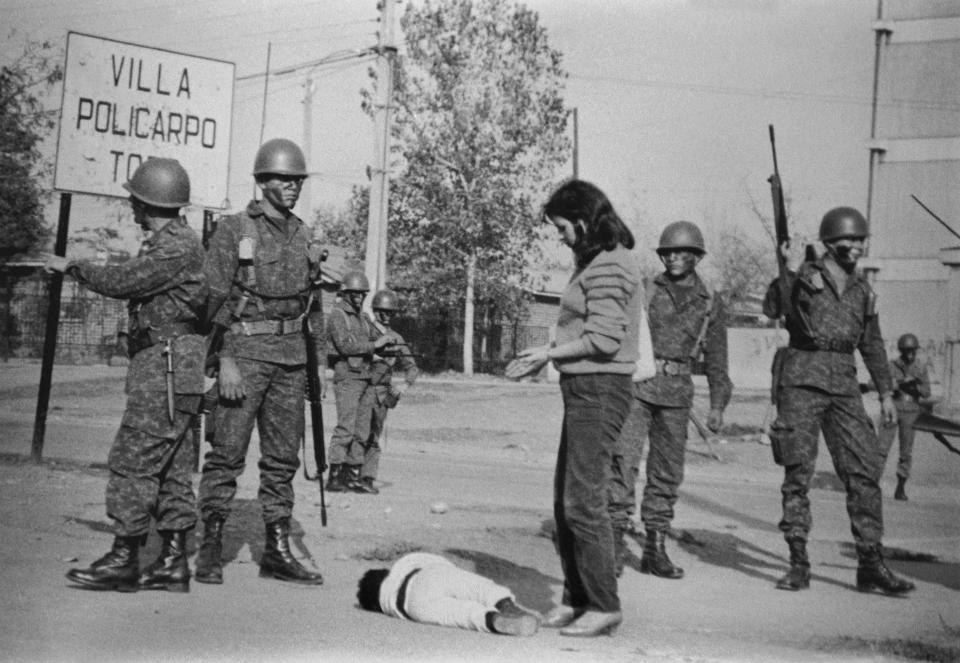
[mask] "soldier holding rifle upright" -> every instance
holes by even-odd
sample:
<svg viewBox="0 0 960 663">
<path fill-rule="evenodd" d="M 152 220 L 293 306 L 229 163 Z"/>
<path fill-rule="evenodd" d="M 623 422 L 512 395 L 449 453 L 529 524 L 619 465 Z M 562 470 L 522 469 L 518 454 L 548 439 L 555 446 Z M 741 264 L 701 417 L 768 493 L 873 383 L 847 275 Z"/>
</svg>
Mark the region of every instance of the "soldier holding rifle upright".
<svg viewBox="0 0 960 663">
<path fill-rule="evenodd" d="M 821 429 L 838 475 L 845 484 L 847 509 L 858 556 L 857 589 L 901 596 L 915 588 L 913 584 L 894 575 L 883 563 L 881 539 L 883 532 L 881 489 L 879 483 L 884 458 L 872 423 L 864 408 L 853 351 L 858 349 L 879 391 L 883 422 L 892 423 L 896 416 L 891 378 L 872 290 L 864 277 L 855 270 L 869 232 L 866 219 L 855 208 L 837 207 L 825 213 L 818 232 L 827 252 L 820 260 L 801 262 L 804 248 L 800 242 L 782 244 L 780 248 L 786 267 L 768 288 L 763 311 L 771 318 L 784 317 L 790 345 L 783 352 L 775 380 L 778 414 L 771 428 L 771 441 L 775 462 L 784 468 L 782 491 L 783 516 L 779 524 L 790 551 L 790 569 L 775 585 L 780 589 L 793 591 L 809 588 L 810 566 L 806 545 L 812 522 L 808 492 L 814 469 Z"/>
<path fill-rule="evenodd" d="M 179 592 L 189 592 L 190 573 L 186 555 L 186 534 L 195 526 L 196 516 L 191 477 L 194 456 L 189 432 L 203 392 L 204 339 L 199 330 L 198 312 L 204 303 L 203 249 L 199 238 L 180 215 L 180 209 L 190 204 L 190 185 L 187 173 L 175 159 L 152 159 L 143 163 L 123 186 L 129 192 L 136 222 L 149 234 L 137 257 L 121 264 L 100 266 L 51 256 L 46 269 L 66 272 L 93 292 L 129 301 L 129 365 L 126 384 L 127 400 L 123 418 L 107 460 L 110 474 L 106 490 L 107 515 L 114 520 L 115 539 L 111 550 L 87 569 L 72 569 L 66 577 L 88 588 L 130 592 L 139 589 L 163 589 Z M 138 552 L 149 531 L 151 516 L 163 541 L 159 557 L 140 574 Z"/>
<path fill-rule="evenodd" d="M 309 316 L 317 350 L 318 378 L 323 382 L 326 359 L 323 318 L 319 293 L 315 291 L 322 254 L 303 221 L 292 212 L 308 173 L 302 151 L 294 142 L 280 138 L 265 142 L 256 153 L 253 174 L 264 198 L 250 202 L 244 211 L 221 220 L 210 243 L 205 268 L 210 288 L 209 313 L 223 338 L 219 356 L 219 401 L 215 417 L 215 436 L 203 466 L 198 503 L 205 530 L 196 563 L 196 580 L 207 583 L 222 584 L 222 530 L 243 469 L 253 427 L 256 423 L 260 437 L 260 489 L 258 495 L 265 524 L 265 547 L 260 563 L 260 576 L 311 585 L 322 584 L 321 574 L 306 569 L 291 553 L 289 539 L 294 496 L 292 482 L 299 465 L 299 446 L 305 427 L 303 402 L 306 386 L 306 345 L 303 335 L 303 317 Z"/>
</svg>

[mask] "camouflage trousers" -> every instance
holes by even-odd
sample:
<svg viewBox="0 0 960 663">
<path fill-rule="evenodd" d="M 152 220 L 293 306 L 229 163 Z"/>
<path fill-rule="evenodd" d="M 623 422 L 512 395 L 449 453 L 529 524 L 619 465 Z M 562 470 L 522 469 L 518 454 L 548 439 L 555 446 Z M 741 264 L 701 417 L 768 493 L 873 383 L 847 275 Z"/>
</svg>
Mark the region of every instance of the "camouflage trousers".
<svg viewBox="0 0 960 663">
<path fill-rule="evenodd" d="M 885 467 L 895 437 L 899 437 L 899 454 L 896 475 L 901 478 L 908 479 L 910 475 L 915 434 L 913 426 L 919 414 L 918 411 L 899 411 L 896 424 L 887 426 L 882 424 L 879 429 L 879 436 L 883 457 L 882 467 Z"/>
<path fill-rule="evenodd" d="M 812 524 L 808 490 L 814 472 L 821 429 L 836 472 L 846 490 L 846 506 L 855 543 L 870 545 L 880 543 L 883 531 L 881 490 L 878 482 L 883 468 L 883 456 L 873 425 L 864 408 L 861 394 L 831 395 L 816 389 L 786 386 L 781 388 L 778 405 L 778 415 L 771 428 L 771 442 L 777 462 L 784 467 L 785 475 L 781 489 L 783 513 L 779 526 L 786 540 L 797 539 L 806 540 Z"/>
<path fill-rule="evenodd" d="M 375 399 L 375 392 L 368 380 L 350 379 L 334 381 L 334 391 L 337 413 L 337 423 L 330 440 L 328 458 L 330 464 L 346 464 L 354 466 L 364 465 L 365 448 L 370 434 L 372 411 Z"/>
<path fill-rule="evenodd" d="M 363 461 L 361 469 L 361 477 L 368 477 L 374 480 L 378 475 L 379 464 L 382 451 L 380 441 L 383 434 L 386 419 L 389 409 L 381 397 L 390 390 L 386 387 L 375 386 L 368 389 L 374 392 L 374 397 L 370 406 L 370 432 L 366 439 L 366 443 L 362 445 Z"/>
<path fill-rule="evenodd" d="M 178 531 L 194 527 L 196 516 L 192 479 L 195 460 L 195 443 L 191 425 L 199 406 L 200 396 L 176 396 L 173 424 L 168 419 L 166 393 L 133 393 L 128 395 L 125 411 L 108 457 L 109 478 L 106 489 L 106 514 L 115 521 L 115 536 L 130 537 L 146 534 L 149 530 L 151 517 L 155 518 L 157 529 L 161 531 Z"/>
<path fill-rule="evenodd" d="M 294 501 L 293 480 L 299 467 L 299 449 L 305 426 L 304 405 L 306 374 L 305 365 L 285 365 L 237 357 L 236 362 L 243 379 L 245 397 L 239 402 L 220 399 L 215 414 L 215 435 L 205 459 L 200 485 L 199 507 L 202 519 L 206 520 L 212 517 L 226 518 L 237 489 L 237 479 L 243 473 L 253 428 L 256 423 L 259 435 L 260 457 L 259 461 L 260 481 L 258 496 L 265 523 L 291 517 Z"/>
<path fill-rule="evenodd" d="M 689 407 L 659 406 L 634 397 L 631 413 L 625 428 L 627 439 L 624 446 L 630 449 L 630 467 L 638 468 L 645 438 L 649 438 L 649 447 L 647 455 L 646 476 L 640 508 L 640 516 L 646 530 L 665 531 L 669 529 L 673 519 L 680 486 L 683 480 L 689 420 Z M 620 498 L 619 503 L 626 503 L 626 499 Z M 634 469 L 633 473 L 635 477 L 639 469 Z"/>
</svg>

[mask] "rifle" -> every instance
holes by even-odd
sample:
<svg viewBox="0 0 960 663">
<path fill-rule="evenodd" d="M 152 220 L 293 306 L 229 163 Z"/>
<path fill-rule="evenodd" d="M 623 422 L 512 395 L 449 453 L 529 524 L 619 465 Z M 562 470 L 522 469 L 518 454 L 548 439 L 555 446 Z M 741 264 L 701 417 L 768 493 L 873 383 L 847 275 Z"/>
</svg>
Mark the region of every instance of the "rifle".
<svg viewBox="0 0 960 663">
<path fill-rule="evenodd" d="M 308 299 L 303 320 L 303 331 L 306 352 L 307 394 L 310 409 L 316 467 L 316 475 L 311 478 L 304 463 L 304 473 L 307 480 L 317 479 L 320 493 L 321 523 L 323 527 L 327 527 L 327 517 L 323 477 L 323 473 L 328 468 L 325 455 L 324 426 L 321 398 L 322 397 L 316 342 L 312 334 L 309 318 L 314 301 L 314 294 L 312 291 Z M 320 257 L 320 263 L 326 258 L 326 250 Z M 319 267 L 317 275 L 319 281 Z"/>
<path fill-rule="evenodd" d="M 778 167 L 774 128 L 772 124 L 768 126 L 771 145 L 774 173 L 768 178 L 771 188 L 771 193 L 773 205 L 776 249 L 779 276 L 785 279 L 787 271 L 786 259 L 782 254 L 780 248 L 785 242 L 789 244 L 790 236 L 783 192 Z M 818 258 L 815 247 L 811 244 L 806 244 L 804 261 L 811 262 Z"/>
<path fill-rule="evenodd" d="M 773 207 L 776 248 L 776 254 L 779 274 L 783 279 L 786 275 L 786 259 L 779 248 L 785 243 L 789 243 L 790 239 L 783 192 L 779 173 L 775 140 L 774 125 L 768 125 L 773 160 L 774 172 L 767 180 L 770 184 Z"/>
<path fill-rule="evenodd" d="M 709 451 L 709 456 L 717 460 L 721 460 L 721 457 L 717 454 L 712 445 L 711 440 L 713 435 L 702 422 L 692 408 L 689 412 L 689 419 L 694 425 L 699 434 L 703 440 Z"/>
<path fill-rule="evenodd" d="M 945 221 L 936 214 L 928 207 L 915 195 L 910 194 L 914 201 L 945 228 L 956 237 L 960 240 L 960 234 L 955 230 Z"/>
</svg>

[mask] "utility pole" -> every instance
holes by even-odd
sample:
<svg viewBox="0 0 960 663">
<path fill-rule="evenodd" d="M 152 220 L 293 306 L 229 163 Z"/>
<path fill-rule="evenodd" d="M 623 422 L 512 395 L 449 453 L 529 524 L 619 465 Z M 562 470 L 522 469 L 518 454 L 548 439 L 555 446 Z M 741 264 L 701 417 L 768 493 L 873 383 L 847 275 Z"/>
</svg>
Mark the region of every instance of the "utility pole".
<svg viewBox="0 0 960 663">
<path fill-rule="evenodd" d="M 578 108 L 572 108 L 573 126 L 573 179 L 579 179 L 579 140 L 578 117 Z"/>
<path fill-rule="evenodd" d="M 262 109 L 258 147 L 263 144 L 263 140 L 266 120 L 268 96 L 272 42 L 268 42 L 268 47 L 267 51 L 265 77 L 264 83 Z M 253 188 L 253 198 L 257 199 L 258 188 L 255 182 Z"/>
<path fill-rule="evenodd" d="M 377 52 L 377 95 L 375 113 L 374 158 L 371 170 L 371 180 L 365 264 L 365 273 L 374 292 L 386 286 L 387 219 L 389 195 L 389 177 L 388 168 L 394 59 L 397 50 L 394 44 L 394 7 L 396 0 L 380 0 L 380 25 Z"/>
<path fill-rule="evenodd" d="M 313 98 L 315 90 L 315 82 L 312 76 L 308 76 L 304 84 L 303 135 L 303 151 L 308 169 L 312 168 L 312 118 Z M 310 178 L 304 180 L 301 190 L 301 211 L 308 224 L 312 222 L 311 214 L 312 210 L 312 200 Z"/>
</svg>

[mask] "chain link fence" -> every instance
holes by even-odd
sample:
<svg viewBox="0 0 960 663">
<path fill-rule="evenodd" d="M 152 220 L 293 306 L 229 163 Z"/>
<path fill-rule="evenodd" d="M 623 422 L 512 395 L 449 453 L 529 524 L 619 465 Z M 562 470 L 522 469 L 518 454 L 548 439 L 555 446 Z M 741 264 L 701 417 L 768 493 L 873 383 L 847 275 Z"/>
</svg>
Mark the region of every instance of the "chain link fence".
<svg viewBox="0 0 960 663">
<path fill-rule="evenodd" d="M 127 316 L 126 303 L 90 292 L 69 279 L 65 279 L 62 291 L 56 362 L 66 364 L 108 363 L 114 357 L 125 356 Z M 47 312 L 49 276 L 35 269 L 21 272 L 0 271 L 0 359 L 41 359 Z M 435 316 L 421 318 L 401 317 L 393 321 L 394 327 L 407 341 L 421 370 L 430 373 L 463 372 L 463 321 L 454 317 Z M 503 322 L 475 324 L 473 356 L 475 373 L 502 374 L 507 363 L 523 348 L 549 342 L 549 327 Z"/>
</svg>

